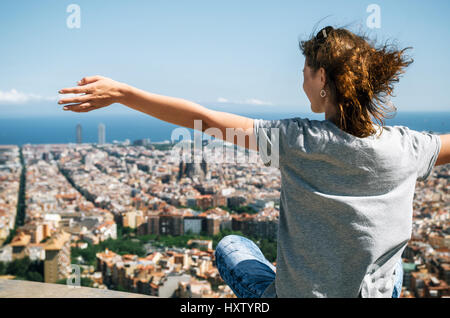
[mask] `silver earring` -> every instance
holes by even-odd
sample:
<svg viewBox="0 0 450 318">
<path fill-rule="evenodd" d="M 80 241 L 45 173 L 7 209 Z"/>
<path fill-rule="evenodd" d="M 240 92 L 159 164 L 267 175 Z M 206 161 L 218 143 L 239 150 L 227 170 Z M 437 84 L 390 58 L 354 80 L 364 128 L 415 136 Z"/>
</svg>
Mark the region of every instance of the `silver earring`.
<svg viewBox="0 0 450 318">
<path fill-rule="evenodd" d="M 323 88 L 320 92 L 320 95 L 323 99 L 326 95 L 326 92 Z"/>
</svg>

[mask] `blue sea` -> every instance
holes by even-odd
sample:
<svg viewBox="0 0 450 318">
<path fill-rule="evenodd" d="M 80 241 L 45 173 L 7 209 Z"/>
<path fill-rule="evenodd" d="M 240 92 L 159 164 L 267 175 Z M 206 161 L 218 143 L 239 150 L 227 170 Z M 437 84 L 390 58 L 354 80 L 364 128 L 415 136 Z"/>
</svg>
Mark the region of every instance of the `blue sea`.
<svg viewBox="0 0 450 318">
<path fill-rule="evenodd" d="M 103 123 L 106 127 L 106 142 L 121 141 L 128 139 L 132 142 L 139 139 L 149 138 L 153 142 L 160 142 L 171 139 L 172 130 L 178 126 L 162 121 L 141 113 L 134 114 L 97 116 L 93 115 L 85 116 L 64 116 L 44 117 L 0 118 L 0 144 L 43 144 L 76 143 L 76 125 L 80 124 L 82 128 L 82 143 L 96 143 L 98 139 L 98 124 Z M 413 130 L 433 132 L 438 134 L 450 133 L 450 112 L 398 112 L 394 118 L 385 120 L 385 124 L 391 126 L 397 125 L 406 126 Z M 294 112 L 290 113 L 285 112 L 281 113 L 239 113 L 239 115 L 255 118 L 266 119 L 280 119 L 294 117 L 301 117 L 319 120 L 324 120 L 324 114 L 304 113 Z M 190 130 L 192 136 L 194 130 Z"/>
</svg>

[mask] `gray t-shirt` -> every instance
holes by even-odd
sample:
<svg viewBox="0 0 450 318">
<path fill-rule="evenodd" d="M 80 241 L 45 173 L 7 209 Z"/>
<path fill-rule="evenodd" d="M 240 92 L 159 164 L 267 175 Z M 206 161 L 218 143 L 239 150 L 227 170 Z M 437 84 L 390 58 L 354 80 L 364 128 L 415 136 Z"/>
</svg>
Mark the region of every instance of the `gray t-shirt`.
<svg viewBox="0 0 450 318">
<path fill-rule="evenodd" d="M 280 211 L 276 268 L 276 279 L 266 290 L 262 297 L 391 297 L 396 264 L 411 236 L 412 224 L 412 205 L 416 180 L 425 180 L 430 174 L 440 152 L 441 142 L 438 135 L 411 130 L 403 126 L 384 126 L 382 136 L 375 135 L 364 138 L 358 138 L 341 130 L 329 120 L 320 121 L 297 117 L 278 120 L 254 119 L 254 132 L 258 145 L 261 141 L 269 147 L 259 148 L 259 156 L 263 162 L 279 168 L 281 173 Z"/>
</svg>

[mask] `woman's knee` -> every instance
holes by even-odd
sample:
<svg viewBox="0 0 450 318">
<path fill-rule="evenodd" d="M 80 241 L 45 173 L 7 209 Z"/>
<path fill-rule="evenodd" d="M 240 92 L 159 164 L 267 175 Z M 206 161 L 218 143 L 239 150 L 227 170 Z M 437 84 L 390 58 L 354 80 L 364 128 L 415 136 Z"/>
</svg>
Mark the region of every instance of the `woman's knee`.
<svg viewBox="0 0 450 318">
<path fill-rule="evenodd" d="M 238 242 L 242 239 L 242 237 L 238 235 L 227 235 L 221 239 L 217 245 L 214 253 L 215 253 L 216 260 L 218 255 L 221 255 L 224 250 L 224 248 L 230 244 Z"/>
<path fill-rule="evenodd" d="M 242 237 L 237 235 L 228 235 L 224 237 L 219 241 L 219 242 L 215 250 L 220 249 L 229 244 L 235 242 L 236 242 L 243 238 Z"/>
</svg>

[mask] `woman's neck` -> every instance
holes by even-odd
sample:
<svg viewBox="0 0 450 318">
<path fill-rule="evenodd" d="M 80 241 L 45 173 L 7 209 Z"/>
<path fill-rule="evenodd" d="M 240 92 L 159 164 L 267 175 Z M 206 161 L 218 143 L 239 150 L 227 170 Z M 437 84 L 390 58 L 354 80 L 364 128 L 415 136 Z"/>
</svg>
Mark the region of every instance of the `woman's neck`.
<svg viewBox="0 0 450 318">
<path fill-rule="evenodd" d="M 337 109 L 338 108 L 334 105 L 328 104 L 326 107 L 325 116 L 325 120 L 331 121 L 332 122 L 337 125 L 339 121 L 339 115 Z"/>
</svg>

